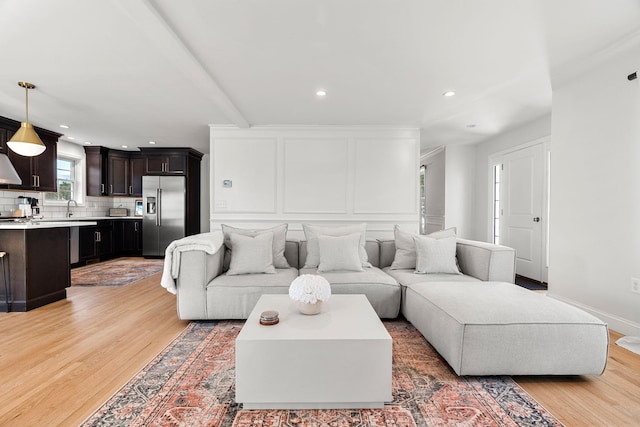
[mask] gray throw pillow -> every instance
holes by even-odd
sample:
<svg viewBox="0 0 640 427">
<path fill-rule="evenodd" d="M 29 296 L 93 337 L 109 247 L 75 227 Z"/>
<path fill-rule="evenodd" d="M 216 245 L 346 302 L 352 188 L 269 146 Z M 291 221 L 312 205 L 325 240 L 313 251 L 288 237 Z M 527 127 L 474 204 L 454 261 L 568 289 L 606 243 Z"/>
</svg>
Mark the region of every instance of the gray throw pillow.
<svg viewBox="0 0 640 427">
<path fill-rule="evenodd" d="M 272 244 L 273 246 L 273 233 L 262 233 L 254 237 L 246 236 L 236 233 L 232 233 L 230 237 L 233 253 L 230 261 L 230 265 L 227 275 L 255 274 L 264 273 L 272 274 L 276 273 L 273 263 Z"/>
<path fill-rule="evenodd" d="M 341 271 L 363 271 L 362 263 L 359 255 L 360 237 L 360 233 L 354 233 L 343 236 L 329 236 L 321 235 L 317 236 L 319 249 L 319 259 L 318 272 Z"/>
<path fill-rule="evenodd" d="M 425 274 L 430 273 L 461 274 L 457 266 L 456 257 L 456 250 L 457 240 L 455 236 L 436 239 L 426 236 L 414 236 L 417 256 L 415 273 Z"/>
<path fill-rule="evenodd" d="M 267 229 L 246 229 L 236 228 L 222 223 L 222 229 L 224 236 L 224 242 L 227 248 L 224 261 L 224 270 L 227 270 L 229 267 L 233 249 L 230 238 L 230 235 L 234 233 L 252 237 L 267 233 L 272 233 L 273 237 L 273 246 L 272 250 L 273 254 L 273 263 L 275 268 L 288 268 L 290 267 L 284 255 L 286 243 L 286 237 L 288 226 L 286 223 Z"/>
<path fill-rule="evenodd" d="M 420 235 L 401 230 L 399 226 L 395 225 L 394 230 L 396 253 L 390 268 L 393 269 L 416 269 L 416 246 L 413 238 Z M 447 237 L 456 236 L 456 228 L 450 228 L 443 230 L 434 232 L 426 236 L 437 239 Z"/>
<path fill-rule="evenodd" d="M 320 261 L 318 240 L 318 236 L 322 235 L 335 236 L 342 236 L 356 233 L 360 233 L 359 252 L 362 267 L 372 267 L 368 260 L 368 256 L 365 249 L 366 237 L 366 223 L 361 224 L 333 227 L 326 227 L 303 224 L 303 228 L 307 242 L 307 255 L 304 268 L 317 268 Z"/>
</svg>

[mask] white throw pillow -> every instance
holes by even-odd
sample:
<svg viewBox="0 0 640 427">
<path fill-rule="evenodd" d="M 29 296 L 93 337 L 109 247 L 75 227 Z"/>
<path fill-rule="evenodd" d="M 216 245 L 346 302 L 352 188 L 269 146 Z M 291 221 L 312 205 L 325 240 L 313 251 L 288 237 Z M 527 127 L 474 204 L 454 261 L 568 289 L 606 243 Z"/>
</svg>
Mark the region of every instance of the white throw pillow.
<svg viewBox="0 0 640 427">
<path fill-rule="evenodd" d="M 321 235 L 317 236 L 319 249 L 319 259 L 318 272 L 339 271 L 363 271 L 362 264 L 359 253 L 360 239 L 360 233 L 354 233 L 343 236 L 329 236 Z"/>
<path fill-rule="evenodd" d="M 416 269 L 416 248 L 414 238 L 419 235 L 401 230 L 399 226 L 395 225 L 394 230 L 396 253 L 390 268 L 393 269 Z M 426 236 L 436 239 L 447 237 L 456 236 L 456 228 L 450 228 L 443 230 L 434 232 Z"/>
<path fill-rule="evenodd" d="M 318 240 L 318 236 L 322 235 L 335 236 L 342 236 L 356 233 L 360 233 L 359 254 L 361 262 L 363 267 L 372 267 L 368 260 L 368 256 L 365 249 L 366 237 L 366 223 L 353 225 L 333 227 L 326 227 L 303 224 L 303 228 L 307 242 L 307 255 L 304 268 L 317 268 L 320 261 Z"/>
<path fill-rule="evenodd" d="M 224 266 L 225 271 L 229 267 L 233 249 L 230 238 L 230 235 L 234 233 L 252 237 L 267 233 L 272 233 L 273 237 L 273 263 L 275 268 L 288 268 L 290 267 L 284 255 L 286 243 L 286 237 L 288 226 L 286 223 L 267 229 L 246 229 L 236 228 L 228 225 L 222 224 L 222 229 L 224 236 L 224 242 L 228 249 L 225 255 Z"/>
<path fill-rule="evenodd" d="M 456 257 L 456 250 L 457 240 L 455 236 L 436 239 L 426 236 L 415 236 L 414 240 L 416 247 L 417 258 L 416 259 L 416 268 L 415 273 L 434 273 L 461 274 L 457 266 Z"/>
<path fill-rule="evenodd" d="M 226 274 L 230 275 L 252 274 L 265 273 L 274 274 L 276 271 L 273 264 L 273 254 L 272 250 L 273 244 L 273 233 L 262 233 L 254 237 L 244 235 L 236 233 L 232 233 L 230 237 L 231 243 L 233 250 L 229 269 Z"/>
</svg>

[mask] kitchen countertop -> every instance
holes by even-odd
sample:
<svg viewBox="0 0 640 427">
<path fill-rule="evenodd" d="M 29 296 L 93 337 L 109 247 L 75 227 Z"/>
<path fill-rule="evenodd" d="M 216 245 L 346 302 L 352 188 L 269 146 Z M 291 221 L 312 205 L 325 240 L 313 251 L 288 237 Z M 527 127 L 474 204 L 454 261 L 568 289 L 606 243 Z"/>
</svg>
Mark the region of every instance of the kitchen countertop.
<svg viewBox="0 0 640 427">
<path fill-rule="evenodd" d="M 78 216 L 73 216 L 69 218 L 44 218 L 38 221 L 44 222 L 57 221 L 93 221 L 100 220 L 129 219 L 133 220 L 144 218 L 141 216 L 94 216 L 90 217 Z"/>
<path fill-rule="evenodd" d="M 97 225 L 96 221 L 103 220 L 137 220 L 135 219 L 141 220 L 142 216 L 135 216 L 113 217 L 105 216 L 83 217 L 72 217 L 70 218 L 49 218 L 35 219 L 31 221 L 0 221 L 0 229 L 27 229 L 44 228 L 67 227 L 75 227 Z M 5 218 L 4 217 L 0 219 L 10 219 L 9 217 Z"/>
<path fill-rule="evenodd" d="M 31 229 L 55 228 L 66 227 L 70 227 L 90 226 L 98 224 L 94 221 L 66 221 L 62 220 L 54 221 L 56 220 L 43 221 L 35 220 L 37 221 L 17 222 L 0 222 L 0 230 Z"/>
</svg>

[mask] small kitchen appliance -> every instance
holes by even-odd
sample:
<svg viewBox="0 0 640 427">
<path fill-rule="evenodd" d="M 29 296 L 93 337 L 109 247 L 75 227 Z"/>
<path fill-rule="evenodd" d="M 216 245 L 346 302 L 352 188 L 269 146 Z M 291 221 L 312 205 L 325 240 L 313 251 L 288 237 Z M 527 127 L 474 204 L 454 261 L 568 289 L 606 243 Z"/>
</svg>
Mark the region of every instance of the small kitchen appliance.
<svg viewBox="0 0 640 427">
<path fill-rule="evenodd" d="M 24 217 L 31 217 L 32 215 L 32 206 L 31 202 L 32 198 L 30 197 L 19 196 L 18 199 L 18 204 L 19 216 Z"/>
</svg>

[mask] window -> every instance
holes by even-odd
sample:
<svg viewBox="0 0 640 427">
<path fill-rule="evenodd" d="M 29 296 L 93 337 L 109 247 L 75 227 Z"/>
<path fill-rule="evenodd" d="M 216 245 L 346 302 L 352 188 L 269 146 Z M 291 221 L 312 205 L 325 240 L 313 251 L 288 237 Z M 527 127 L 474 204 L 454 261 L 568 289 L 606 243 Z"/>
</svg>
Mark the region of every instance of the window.
<svg viewBox="0 0 640 427">
<path fill-rule="evenodd" d="M 493 169 L 493 244 L 500 244 L 500 217 L 501 213 L 500 202 L 500 182 L 501 178 L 502 164 L 496 164 Z"/>
<path fill-rule="evenodd" d="M 53 192 L 46 193 L 45 200 L 50 201 L 66 201 L 74 199 L 77 188 L 76 181 L 76 160 L 62 157 L 58 157 L 57 162 L 57 192 L 53 193 Z"/>
<path fill-rule="evenodd" d="M 426 234 L 426 166 L 422 165 L 420 168 L 420 234 Z"/>
</svg>

